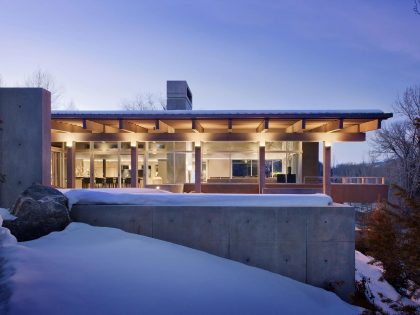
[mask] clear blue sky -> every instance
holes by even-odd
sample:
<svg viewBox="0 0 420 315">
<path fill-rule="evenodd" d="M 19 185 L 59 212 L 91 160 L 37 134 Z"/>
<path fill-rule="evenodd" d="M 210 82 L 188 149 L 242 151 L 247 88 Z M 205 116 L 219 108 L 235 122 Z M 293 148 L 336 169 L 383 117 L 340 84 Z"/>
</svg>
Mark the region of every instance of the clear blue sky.
<svg viewBox="0 0 420 315">
<path fill-rule="evenodd" d="M 273 1 L 252 0 L 232 1 L 208 0 L 134 1 L 0 0 L 0 73 L 5 84 L 11 86 L 23 81 L 34 69 L 41 68 L 52 74 L 64 91 L 64 101 L 73 100 L 78 109 L 118 109 L 122 100 L 143 93 L 165 93 L 165 80 L 170 79 L 186 79 L 194 93 L 194 109 L 360 109 L 369 108 L 389 111 L 394 100 L 407 86 L 420 83 L 420 15 L 414 15 L 412 0 L 355 0 L 349 1 L 299 0 Z M 359 161 L 367 157 L 368 144 L 345 144 L 333 145 L 335 162 Z"/>
</svg>

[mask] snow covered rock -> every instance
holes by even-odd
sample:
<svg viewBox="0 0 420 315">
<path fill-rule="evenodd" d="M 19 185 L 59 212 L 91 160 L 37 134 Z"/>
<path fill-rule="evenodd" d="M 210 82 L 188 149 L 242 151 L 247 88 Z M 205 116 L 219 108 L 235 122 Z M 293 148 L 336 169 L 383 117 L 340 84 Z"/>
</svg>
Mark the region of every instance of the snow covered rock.
<svg viewBox="0 0 420 315">
<path fill-rule="evenodd" d="M 67 207 L 67 198 L 58 190 L 54 188 L 36 183 L 34 183 L 24 191 L 21 195 L 23 197 L 30 197 L 36 200 L 40 200 L 46 196 L 48 196 L 52 198 L 57 202 L 62 204 Z M 12 209 L 12 213 L 14 212 Z"/>
<path fill-rule="evenodd" d="M 35 239 L 48 234 L 54 231 L 61 231 L 71 222 L 67 205 L 67 198 L 60 192 L 53 188 L 37 184 L 34 184 L 24 191 L 15 203 L 10 212 L 17 217 L 15 220 L 4 220 L 3 225 L 10 230 L 13 235 L 20 241 L 26 241 Z"/>
</svg>

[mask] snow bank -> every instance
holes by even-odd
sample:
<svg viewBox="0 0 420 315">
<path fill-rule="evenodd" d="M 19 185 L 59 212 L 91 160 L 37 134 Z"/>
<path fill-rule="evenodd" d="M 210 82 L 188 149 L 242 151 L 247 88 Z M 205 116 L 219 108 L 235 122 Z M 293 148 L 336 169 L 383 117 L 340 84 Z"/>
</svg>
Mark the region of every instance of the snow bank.
<svg viewBox="0 0 420 315">
<path fill-rule="evenodd" d="M 185 247 L 138 235 L 127 233 L 117 229 L 93 227 L 79 223 L 72 223 L 62 232 L 55 232 L 37 240 L 16 244 L 13 256 L 15 263 L 15 273 L 9 282 L 14 291 L 9 301 L 9 314 L 191 314 L 359 314 L 361 309 L 346 303 L 330 292 L 298 282 L 282 276 Z"/>
<path fill-rule="evenodd" d="M 10 214 L 9 210 L 4 208 L 0 208 L 0 226 L 2 226 L 3 219 L 4 220 L 13 220 L 17 218 L 14 215 Z"/>
<path fill-rule="evenodd" d="M 367 280 L 366 286 L 371 295 L 369 300 L 388 314 L 393 315 L 401 314 L 400 312 L 396 311 L 390 307 L 393 303 L 399 306 L 408 305 L 413 305 L 418 307 L 419 305 L 408 299 L 400 296 L 400 295 L 387 281 L 383 279 L 383 268 L 377 264 L 369 264 L 373 259 L 372 257 L 366 256 L 358 251 L 355 252 L 356 272 L 355 278 L 357 282 L 363 279 Z"/>
<path fill-rule="evenodd" d="M 113 189 L 106 189 L 102 190 L 94 189 L 91 190 L 85 189 L 61 190 L 69 199 L 70 209 L 73 204 L 114 204 L 137 205 L 159 205 L 206 206 L 327 206 L 332 204 L 332 198 L 323 194 L 226 194 L 187 194 L 165 193 L 161 190 L 147 189 L 134 189 L 129 190 Z"/>
</svg>

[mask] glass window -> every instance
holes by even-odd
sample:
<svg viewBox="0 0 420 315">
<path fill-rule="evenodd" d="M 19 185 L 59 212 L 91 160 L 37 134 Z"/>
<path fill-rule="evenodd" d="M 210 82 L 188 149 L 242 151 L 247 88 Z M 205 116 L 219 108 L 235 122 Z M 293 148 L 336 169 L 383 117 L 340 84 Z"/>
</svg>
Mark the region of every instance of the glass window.
<svg viewBox="0 0 420 315">
<path fill-rule="evenodd" d="M 148 142 L 148 169 L 147 184 L 153 185 L 168 184 L 181 184 L 194 182 L 195 175 L 194 162 L 194 155 L 192 151 L 193 146 L 191 142 Z"/>
<path fill-rule="evenodd" d="M 265 170 L 266 182 L 293 183 L 300 183 L 301 181 L 302 142 L 280 141 L 278 142 L 266 142 L 266 155 Z"/>
<path fill-rule="evenodd" d="M 235 177 L 249 177 L 258 176 L 258 161 L 254 160 L 232 160 L 232 176 Z"/>
<path fill-rule="evenodd" d="M 202 160 L 203 180 L 209 182 L 257 182 L 258 172 L 258 143 L 254 142 L 241 142 L 228 141 L 224 142 L 204 142 L 202 149 L 203 155 Z"/>
</svg>

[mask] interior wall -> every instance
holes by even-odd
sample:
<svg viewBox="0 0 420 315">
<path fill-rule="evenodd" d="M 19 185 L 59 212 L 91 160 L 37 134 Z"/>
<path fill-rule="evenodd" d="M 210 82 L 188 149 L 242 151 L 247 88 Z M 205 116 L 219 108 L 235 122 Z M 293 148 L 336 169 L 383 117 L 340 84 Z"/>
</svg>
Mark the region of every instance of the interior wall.
<svg viewBox="0 0 420 315">
<path fill-rule="evenodd" d="M 207 169 L 208 174 L 208 178 L 221 177 L 230 177 L 231 165 L 231 163 L 229 159 L 220 159 L 214 160 L 210 159 L 209 161 L 208 159 L 208 171 Z"/>
<path fill-rule="evenodd" d="M 303 142 L 302 145 L 303 152 L 302 161 L 302 180 L 304 180 L 305 176 L 320 176 L 319 169 L 319 143 L 317 142 Z"/>
</svg>

